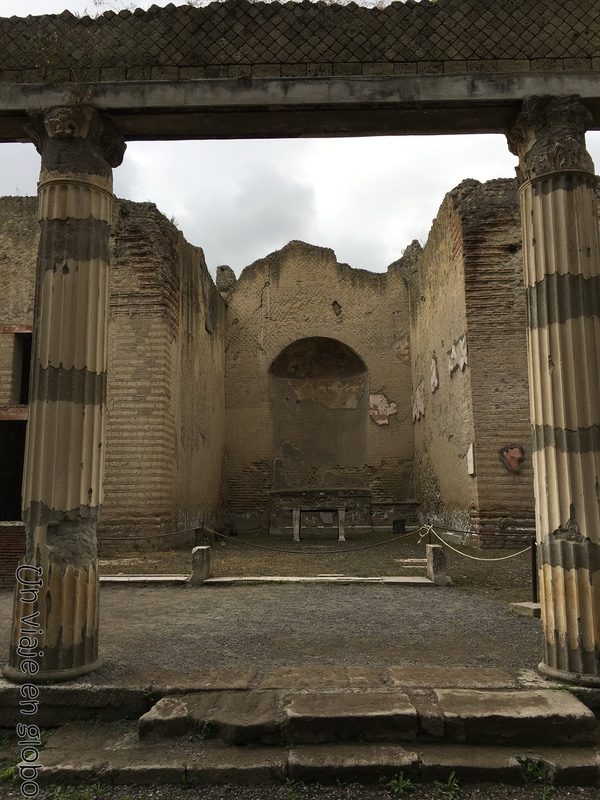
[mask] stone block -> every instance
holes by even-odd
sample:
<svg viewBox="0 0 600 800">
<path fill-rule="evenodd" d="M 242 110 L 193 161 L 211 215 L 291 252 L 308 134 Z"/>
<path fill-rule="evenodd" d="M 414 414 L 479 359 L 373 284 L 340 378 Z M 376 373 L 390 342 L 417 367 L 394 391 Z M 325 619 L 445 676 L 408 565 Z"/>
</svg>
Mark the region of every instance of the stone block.
<svg viewBox="0 0 600 800">
<path fill-rule="evenodd" d="M 208 691 L 245 690 L 249 688 L 256 675 L 256 668 L 207 668 L 197 674 L 183 675 L 178 671 L 164 671 L 154 676 L 151 688 L 152 695 L 161 695 Z"/>
<path fill-rule="evenodd" d="M 394 66 L 393 62 L 386 61 L 384 62 L 367 62 L 363 64 L 363 75 L 372 75 L 376 76 L 383 75 L 394 75 Z"/>
<path fill-rule="evenodd" d="M 271 744 L 279 744 L 282 740 L 277 706 L 279 695 L 274 692 L 235 692 L 209 693 L 181 695 L 180 699 L 185 703 L 191 718 L 194 729 L 207 735 L 217 736 L 230 745 Z"/>
<path fill-rule="evenodd" d="M 597 724 L 593 713 L 568 692 L 559 690 L 508 691 L 504 692 L 467 690 L 436 690 L 437 699 L 445 720 L 445 736 L 450 741 L 472 744 L 517 745 L 585 745 L 595 742 Z"/>
<path fill-rule="evenodd" d="M 252 78 L 276 78 L 281 76 L 281 68 L 279 64 L 257 64 L 252 67 Z"/>
<path fill-rule="evenodd" d="M 426 544 L 426 557 L 427 563 L 426 572 L 427 576 L 435 585 L 442 586 L 451 585 L 451 580 L 447 575 L 447 563 L 446 554 L 443 546 Z"/>
<path fill-rule="evenodd" d="M 394 74 L 417 74 L 417 62 L 394 62 Z"/>
<path fill-rule="evenodd" d="M 459 783 L 490 782 L 495 781 L 510 784 L 522 783 L 522 771 L 513 751 L 503 748 L 444 744 L 419 746 L 420 761 L 420 775 L 424 781 L 446 781 L 450 773 L 454 772 Z"/>
<path fill-rule="evenodd" d="M 101 720 L 136 719 L 148 709 L 150 702 L 143 688 L 124 686 L 100 686 L 89 684 L 74 683 L 66 685 L 50 685 L 40 687 L 39 707 L 35 722 L 42 727 L 51 727 L 81 720 Z M 19 687 L 0 678 L 0 727 L 12 727 L 22 720 L 19 710 Z"/>
<path fill-rule="evenodd" d="M 240 64 L 236 65 L 230 65 L 228 68 L 228 77 L 235 79 L 250 78 L 252 75 L 252 69 L 251 65 L 245 64 Z"/>
<path fill-rule="evenodd" d="M 125 80 L 127 75 L 127 71 L 126 67 L 103 67 L 101 70 L 101 81 L 120 81 Z"/>
<path fill-rule="evenodd" d="M 286 750 L 265 748 L 248 748 L 212 747 L 197 754 L 192 754 L 187 757 L 186 768 L 186 781 L 190 785 L 230 784 L 234 786 L 244 785 L 265 784 L 283 781 L 286 776 L 287 754 Z"/>
<path fill-rule="evenodd" d="M 443 62 L 439 61 L 426 61 L 424 62 L 419 62 L 417 70 L 419 74 L 439 74 L 444 71 L 444 67 Z"/>
<path fill-rule="evenodd" d="M 392 684 L 398 687 L 412 689 L 422 689 L 433 688 L 438 689 L 449 688 L 472 689 L 499 689 L 512 688 L 516 686 L 516 680 L 505 670 L 473 667 L 429 665 L 415 666 L 389 667 L 389 673 Z"/>
<path fill-rule="evenodd" d="M 189 581 L 191 586 L 197 586 L 203 584 L 210 576 L 211 554 L 211 548 L 208 546 L 197 546 L 192 549 L 192 567 L 191 576 Z"/>
<path fill-rule="evenodd" d="M 281 64 L 281 77 L 305 77 L 307 73 L 307 64 Z"/>
<path fill-rule="evenodd" d="M 178 67 L 170 66 L 153 66 L 151 69 L 151 80 L 177 80 L 179 77 L 179 71 Z"/>
<path fill-rule="evenodd" d="M 180 79 L 186 80 L 197 79 L 203 79 L 205 76 L 205 72 L 206 68 L 203 66 L 195 66 L 191 67 L 181 67 L 179 70 L 179 75 Z"/>
<path fill-rule="evenodd" d="M 419 762 L 417 754 L 397 746 L 385 745 L 339 745 L 326 747 L 312 746 L 297 747 L 291 750 L 288 759 L 288 774 L 291 780 L 306 781 L 317 781 L 324 784 L 342 782 L 377 783 L 384 779 L 393 777 L 402 771 L 406 775 L 416 775 Z"/>
<path fill-rule="evenodd" d="M 283 667 L 266 674 L 260 683 L 260 689 L 290 689 L 345 688 L 349 688 L 349 680 L 347 670 L 343 667 L 329 666 L 317 667 Z"/>
<path fill-rule="evenodd" d="M 228 67 L 225 65 L 207 65 L 204 70 L 205 78 L 219 79 L 223 79 L 228 77 Z"/>
<path fill-rule="evenodd" d="M 307 77 L 314 77 L 331 76 L 333 73 L 333 65 L 330 63 L 311 63 L 307 65 Z"/>
<path fill-rule="evenodd" d="M 140 717 L 138 724 L 138 734 L 141 739 L 156 738 L 169 738 L 183 735 L 190 732 L 194 724 L 185 701 L 176 697 L 164 697 L 155 704 L 150 710 Z"/>
<path fill-rule="evenodd" d="M 332 693 L 297 694 L 286 704 L 285 711 L 287 720 L 286 737 L 295 744 L 312 744 L 353 740 L 366 741 L 414 741 L 417 733 L 417 712 L 407 695 L 400 693 Z"/>
<path fill-rule="evenodd" d="M 541 606 L 539 603 L 527 602 L 519 602 L 517 603 L 509 603 L 510 610 L 519 615 L 530 618 L 541 618 Z"/>
</svg>

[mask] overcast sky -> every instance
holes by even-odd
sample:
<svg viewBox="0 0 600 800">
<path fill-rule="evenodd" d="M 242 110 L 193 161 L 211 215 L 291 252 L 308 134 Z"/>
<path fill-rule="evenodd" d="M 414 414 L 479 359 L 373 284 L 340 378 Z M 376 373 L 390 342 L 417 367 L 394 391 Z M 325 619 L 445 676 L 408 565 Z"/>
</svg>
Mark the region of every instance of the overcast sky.
<svg viewBox="0 0 600 800">
<path fill-rule="evenodd" d="M 218 264 L 229 264 L 237 271 L 295 238 L 334 249 L 339 260 L 361 268 L 382 271 L 400 256 L 405 247 L 415 238 L 424 242 L 445 193 L 466 178 L 485 180 L 497 177 L 514 177 L 515 157 L 509 153 L 504 136 L 481 136 L 383 137 L 340 139 L 313 139 L 129 143 L 123 165 L 114 171 L 116 194 L 134 201 L 153 201 L 169 218 L 173 216 L 189 241 L 202 247 L 212 272 Z M 32 144 L 5 144 L 0 147 L 0 194 L 34 194 L 40 160 Z M 63 10 L 94 13 L 94 0 L 0 0 L 0 16 L 59 13 Z M 588 133 L 588 146 L 600 171 L 600 132 Z M 167 5 L 169 0 L 139 0 L 136 6 Z"/>
</svg>

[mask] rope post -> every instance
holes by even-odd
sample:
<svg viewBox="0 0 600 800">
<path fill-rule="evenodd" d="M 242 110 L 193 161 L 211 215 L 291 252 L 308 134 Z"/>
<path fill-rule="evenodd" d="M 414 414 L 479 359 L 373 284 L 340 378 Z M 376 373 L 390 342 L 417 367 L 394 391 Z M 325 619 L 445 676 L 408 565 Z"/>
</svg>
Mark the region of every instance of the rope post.
<svg viewBox="0 0 600 800">
<path fill-rule="evenodd" d="M 532 537 L 531 554 L 531 573 L 532 595 L 532 602 L 536 604 L 539 602 L 538 579 L 537 550 L 536 538 Z"/>
</svg>

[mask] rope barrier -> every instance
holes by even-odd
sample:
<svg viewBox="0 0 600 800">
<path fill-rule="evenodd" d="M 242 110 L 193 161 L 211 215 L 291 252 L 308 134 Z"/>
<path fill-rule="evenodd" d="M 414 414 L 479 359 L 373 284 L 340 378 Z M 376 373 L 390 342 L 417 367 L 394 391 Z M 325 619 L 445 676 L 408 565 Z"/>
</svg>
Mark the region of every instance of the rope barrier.
<svg viewBox="0 0 600 800">
<path fill-rule="evenodd" d="M 459 555 L 465 558 L 477 561 L 490 562 L 495 562 L 502 561 L 517 557 L 531 550 L 533 546 L 529 546 L 520 551 L 505 556 L 485 558 L 475 556 L 462 552 L 450 544 L 437 534 L 433 525 L 426 524 L 422 526 L 423 534 L 420 534 L 420 541 L 425 536 L 432 533 L 442 544 Z M 434 526 L 444 530 L 454 530 L 445 528 L 442 526 Z M 468 531 L 454 531 L 457 532 L 468 533 Z"/>
<path fill-rule="evenodd" d="M 201 529 L 198 527 L 196 528 L 183 529 L 179 531 L 171 532 L 149 536 L 139 537 L 102 537 L 99 541 L 100 545 L 111 541 L 123 541 L 132 542 L 145 541 L 149 539 L 160 539 L 195 531 Z"/>
<path fill-rule="evenodd" d="M 436 533 L 435 528 L 444 531 L 469 534 L 473 532 L 448 527 L 436 524 L 425 523 L 418 529 L 383 541 L 355 547 L 330 549 L 300 549 L 276 548 L 257 544 L 233 537 L 205 526 L 201 529 L 221 538 L 249 548 L 263 551 L 296 555 L 338 555 L 382 547 L 407 538 L 414 535 L 419 535 L 419 544 L 425 536 L 433 534 L 442 544 L 457 554 L 470 560 L 486 562 L 495 562 L 502 561 L 517 557 L 531 550 L 532 546 L 506 556 L 485 558 L 475 556 L 462 552 L 442 538 Z M 197 527 L 156 535 L 143 537 L 143 540 L 149 540 L 161 539 L 197 531 L 201 527 Z M 137 539 L 129 537 L 109 537 L 100 539 L 100 545 L 112 542 L 125 542 L 136 543 Z"/>
<path fill-rule="evenodd" d="M 298 550 L 294 550 L 278 548 L 274 548 L 253 543 L 240 539 L 234 538 L 205 527 L 204 530 L 215 534 L 220 537 L 251 548 L 265 551 L 297 555 L 314 554 L 318 555 L 325 554 L 337 555 L 380 547 L 408 537 L 418 533 L 418 530 L 409 532 L 402 535 L 384 541 L 361 546 L 342 549 L 316 550 L 310 550 L 306 549 Z"/>
</svg>

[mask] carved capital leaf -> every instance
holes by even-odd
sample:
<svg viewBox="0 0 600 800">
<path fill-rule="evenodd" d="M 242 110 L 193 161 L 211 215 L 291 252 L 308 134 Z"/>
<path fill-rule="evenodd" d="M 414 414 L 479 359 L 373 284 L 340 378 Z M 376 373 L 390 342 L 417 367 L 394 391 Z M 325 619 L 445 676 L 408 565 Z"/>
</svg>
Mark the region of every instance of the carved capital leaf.
<svg viewBox="0 0 600 800">
<path fill-rule="evenodd" d="M 532 97 L 524 101 L 522 109 L 514 124 L 507 133 L 509 148 L 519 159 L 517 175 L 521 183 L 534 179 L 542 175 L 569 170 L 588 172 L 594 174 L 593 161 L 586 148 L 585 134 L 592 122 L 592 115 L 577 97 Z"/>
<path fill-rule="evenodd" d="M 60 106 L 41 112 L 30 112 L 29 121 L 24 127 L 42 156 L 48 143 L 64 141 L 66 147 L 70 143 L 79 148 L 86 145 L 111 167 L 115 167 L 121 164 L 126 147 L 122 136 L 112 119 L 89 106 Z"/>
</svg>

